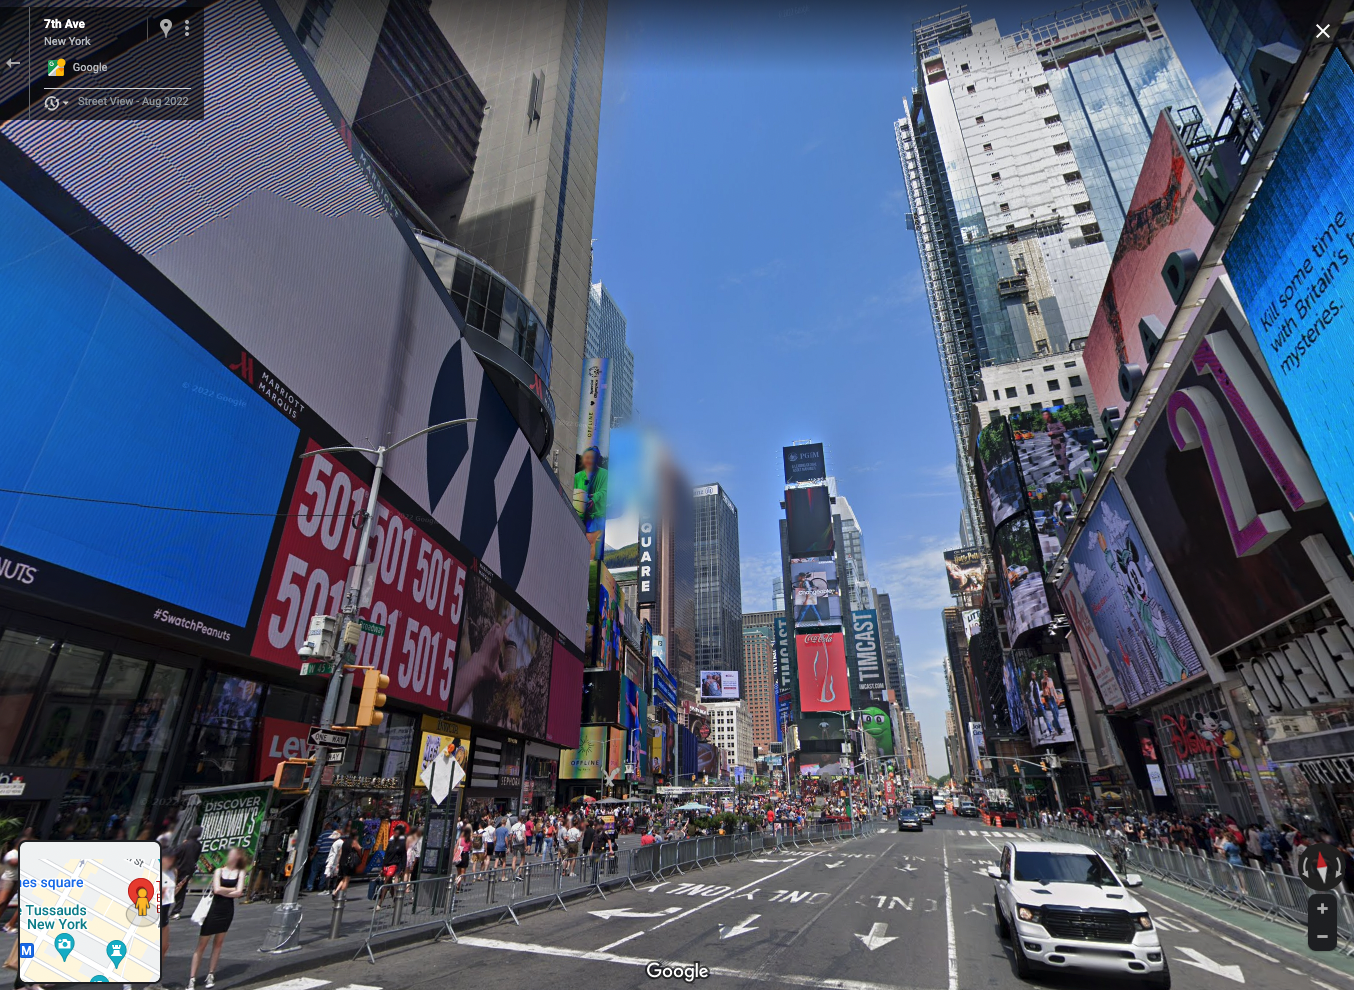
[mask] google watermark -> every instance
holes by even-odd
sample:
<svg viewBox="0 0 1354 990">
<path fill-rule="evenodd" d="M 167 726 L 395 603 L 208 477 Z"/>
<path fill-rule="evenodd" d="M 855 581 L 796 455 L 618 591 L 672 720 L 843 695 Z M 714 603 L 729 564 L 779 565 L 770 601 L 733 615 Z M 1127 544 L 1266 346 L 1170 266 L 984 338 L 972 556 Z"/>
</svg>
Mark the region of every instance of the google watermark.
<svg viewBox="0 0 1354 990">
<path fill-rule="evenodd" d="M 698 979 L 707 979 L 710 975 L 710 969 L 697 962 L 690 964 L 673 964 L 650 961 L 646 967 L 646 974 L 652 979 L 673 979 L 691 983 Z"/>
</svg>

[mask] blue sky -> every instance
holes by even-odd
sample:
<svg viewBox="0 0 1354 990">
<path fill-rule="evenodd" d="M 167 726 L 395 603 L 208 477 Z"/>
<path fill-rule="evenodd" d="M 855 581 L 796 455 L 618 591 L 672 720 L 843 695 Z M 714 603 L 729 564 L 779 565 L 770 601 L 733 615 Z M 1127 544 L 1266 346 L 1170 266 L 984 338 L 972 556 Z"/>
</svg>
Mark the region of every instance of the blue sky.
<svg viewBox="0 0 1354 990">
<path fill-rule="evenodd" d="M 605 282 L 626 315 L 635 362 L 636 416 L 659 428 L 696 484 L 721 482 L 739 508 L 744 611 L 768 608 L 778 557 L 783 444 L 809 437 L 826 443 L 828 466 L 862 522 L 870 582 L 892 596 L 914 710 L 922 724 L 931 774 L 945 772 L 942 608 L 949 603 L 940 553 L 958 544 L 958 494 L 952 438 L 913 235 L 903 225 L 907 204 L 892 129 L 911 90 L 911 23 L 953 4 L 687 2 L 612 0 L 609 11 L 594 229 L 594 279 Z M 1212 119 L 1216 120 L 1233 81 L 1186 0 L 1165 0 L 1157 11 Z M 1062 5 L 1019 2 L 971 4 L 974 21 L 995 17 L 1004 32 Z"/>
</svg>

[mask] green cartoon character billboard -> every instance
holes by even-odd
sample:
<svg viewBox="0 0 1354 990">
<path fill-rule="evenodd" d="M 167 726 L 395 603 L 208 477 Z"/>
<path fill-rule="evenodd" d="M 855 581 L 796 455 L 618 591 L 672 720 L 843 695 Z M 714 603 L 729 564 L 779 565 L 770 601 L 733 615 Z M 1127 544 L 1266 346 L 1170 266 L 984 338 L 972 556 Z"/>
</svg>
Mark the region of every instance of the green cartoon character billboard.
<svg viewBox="0 0 1354 990">
<path fill-rule="evenodd" d="M 891 720 L 888 714 L 876 707 L 872 707 L 862 710 L 861 719 L 864 730 L 874 738 L 881 753 L 893 753 L 893 738 Z"/>
</svg>

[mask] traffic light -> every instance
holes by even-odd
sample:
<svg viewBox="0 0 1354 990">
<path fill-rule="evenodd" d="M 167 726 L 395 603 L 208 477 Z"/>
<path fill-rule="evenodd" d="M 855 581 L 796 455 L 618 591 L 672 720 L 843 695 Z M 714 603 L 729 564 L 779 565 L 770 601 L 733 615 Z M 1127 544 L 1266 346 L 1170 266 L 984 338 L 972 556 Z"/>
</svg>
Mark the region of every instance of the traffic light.
<svg viewBox="0 0 1354 990">
<path fill-rule="evenodd" d="M 360 700 L 355 724 L 360 727 L 366 727 L 378 724 L 383 720 L 384 714 L 377 710 L 385 705 L 387 697 L 384 691 L 390 683 L 390 677 L 374 668 L 363 668 L 363 679 Z"/>
<path fill-rule="evenodd" d="M 1021 772 L 1020 766 L 1018 761 L 1012 761 L 1013 774 L 1019 775 Z"/>
<path fill-rule="evenodd" d="M 1046 760 L 1041 760 L 1040 765 L 1043 771 L 1047 772 L 1049 768 L 1048 764 Z"/>
<path fill-rule="evenodd" d="M 287 759 L 280 762 L 275 769 L 275 774 L 273 784 L 274 789 L 286 793 L 304 793 L 308 788 L 308 775 L 312 761 L 307 759 Z"/>
</svg>

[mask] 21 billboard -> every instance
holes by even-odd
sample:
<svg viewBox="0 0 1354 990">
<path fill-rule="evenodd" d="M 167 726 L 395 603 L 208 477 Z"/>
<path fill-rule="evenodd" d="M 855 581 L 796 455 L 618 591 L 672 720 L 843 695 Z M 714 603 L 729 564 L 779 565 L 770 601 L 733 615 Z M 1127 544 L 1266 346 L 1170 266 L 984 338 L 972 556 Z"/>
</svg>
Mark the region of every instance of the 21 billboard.
<svg viewBox="0 0 1354 990">
<path fill-rule="evenodd" d="M 802 633 L 795 636 L 799 671 L 799 707 L 802 712 L 851 711 L 851 705 L 844 636 L 841 631 Z"/>
<path fill-rule="evenodd" d="M 1354 442 L 1349 424 L 1354 423 L 1354 403 L 1350 394 L 1349 368 L 1354 367 L 1354 298 L 1350 274 L 1354 269 L 1354 163 L 1349 152 L 1349 140 L 1354 131 L 1354 72 L 1341 49 L 1332 46 L 1329 60 L 1314 85 L 1228 248 L 1226 265 L 1270 372 L 1350 545 L 1354 543 Z"/>
<path fill-rule="evenodd" d="M 1091 604 L 1091 619 L 1127 703 L 1133 706 L 1203 671 L 1202 663 L 1163 584 L 1158 569 L 1130 515 L 1116 482 L 1111 478 L 1069 555 L 1072 573 L 1084 601 Z"/>
</svg>

